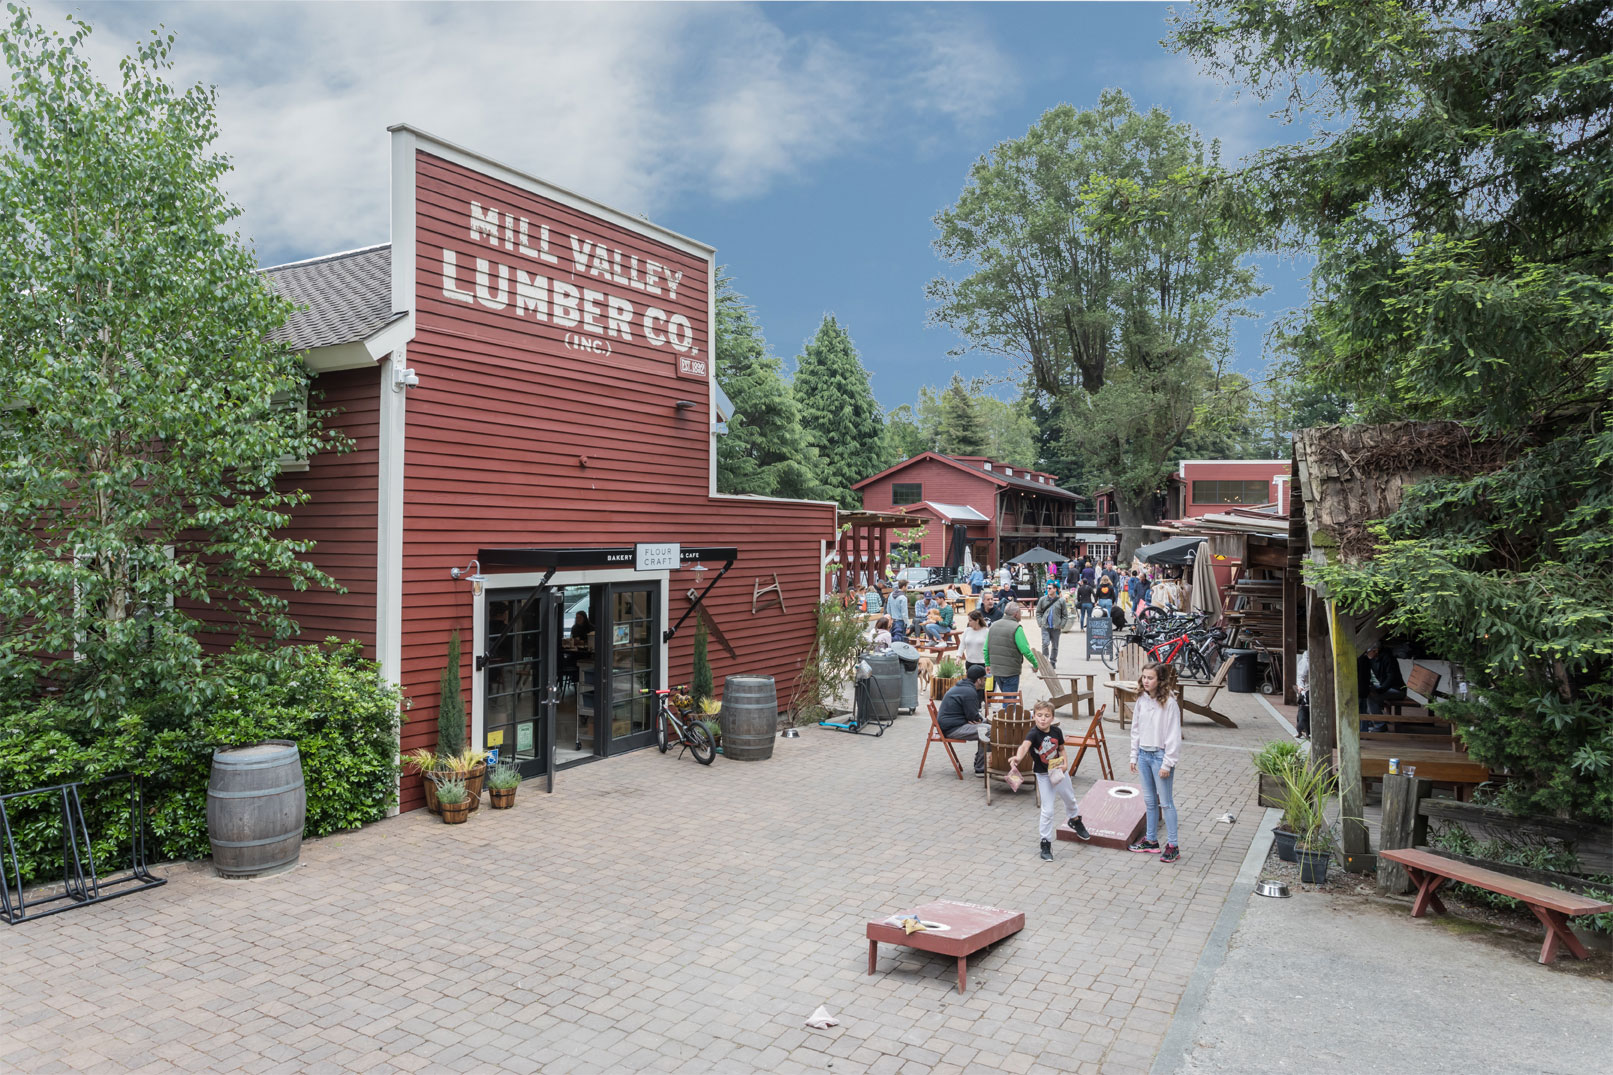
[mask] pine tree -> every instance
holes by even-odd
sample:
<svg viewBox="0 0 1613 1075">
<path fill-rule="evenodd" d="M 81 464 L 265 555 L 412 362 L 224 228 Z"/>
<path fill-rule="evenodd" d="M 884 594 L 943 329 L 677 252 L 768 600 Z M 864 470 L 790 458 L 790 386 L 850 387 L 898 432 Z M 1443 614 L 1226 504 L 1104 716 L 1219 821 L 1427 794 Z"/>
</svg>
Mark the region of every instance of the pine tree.
<svg viewBox="0 0 1613 1075">
<path fill-rule="evenodd" d="M 850 486 L 883 468 L 890 452 L 884 437 L 883 413 L 872 394 L 867 375 L 849 335 L 832 315 L 827 315 L 799 358 L 793 388 L 808 441 L 820 458 L 819 476 L 831 496 L 847 508 L 860 508 L 860 497 Z"/>
<path fill-rule="evenodd" d="M 817 478 L 817 454 L 807 442 L 796 402 L 783 375 L 781 361 L 770 354 L 756 317 L 727 274 L 718 274 L 716 350 L 718 383 L 735 407 L 728 433 L 718 438 L 718 488 L 720 492 L 814 499 L 827 497 Z"/>
<path fill-rule="evenodd" d="M 941 398 L 941 414 L 937 437 L 941 452 L 951 455 L 973 456 L 985 454 L 989 438 L 981 410 L 977 404 L 970 386 L 966 385 L 960 374 L 955 373 Z"/>
</svg>

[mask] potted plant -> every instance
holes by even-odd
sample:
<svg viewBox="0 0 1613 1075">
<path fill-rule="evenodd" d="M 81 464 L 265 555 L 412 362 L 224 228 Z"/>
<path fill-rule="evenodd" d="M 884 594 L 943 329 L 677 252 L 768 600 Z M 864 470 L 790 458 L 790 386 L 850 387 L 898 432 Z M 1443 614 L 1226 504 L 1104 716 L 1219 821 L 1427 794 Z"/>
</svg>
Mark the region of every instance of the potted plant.
<svg viewBox="0 0 1613 1075">
<path fill-rule="evenodd" d="M 1307 830 L 1336 785 L 1336 779 L 1330 767 L 1322 760 L 1302 756 L 1296 751 L 1286 764 L 1275 766 L 1277 789 L 1275 800 L 1282 813 L 1280 823 L 1273 831 L 1280 859 L 1284 861 L 1296 861 L 1294 849 L 1297 837 Z"/>
<path fill-rule="evenodd" d="M 1253 763 L 1258 775 L 1258 803 L 1264 807 L 1281 807 L 1282 771 L 1301 760 L 1301 750 L 1299 744 L 1289 739 L 1269 741 L 1254 757 Z"/>
<path fill-rule="evenodd" d="M 1331 855 L 1336 847 L 1334 823 L 1327 818 L 1328 801 L 1337 793 L 1337 776 L 1329 766 L 1316 759 L 1308 759 L 1303 765 L 1295 767 L 1295 783 L 1303 794 L 1303 801 L 1296 800 L 1287 807 L 1295 812 L 1290 816 L 1284 813 L 1294 834 L 1294 855 L 1299 867 L 1299 878 L 1302 883 L 1321 884 L 1325 882 Z"/>
<path fill-rule="evenodd" d="M 469 792 L 464 781 L 453 779 L 445 779 L 440 782 L 429 781 L 436 784 L 436 794 L 442 819 L 446 824 L 460 824 L 466 821 L 471 808 Z"/>
<path fill-rule="evenodd" d="M 711 736 L 720 753 L 722 749 L 722 729 L 720 717 L 722 709 L 722 703 L 714 698 L 708 697 L 700 700 L 697 707 L 700 715 L 699 720 Z"/>
<path fill-rule="evenodd" d="M 470 811 L 475 811 L 478 807 L 487 767 L 485 755 L 472 748 L 467 748 L 452 756 L 443 756 L 428 748 L 418 748 L 403 755 L 401 761 L 407 771 L 422 773 L 424 790 L 428 811 L 439 814 L 438 788 L 444 780 L 457 779 L 466 785 Z"/>
<path fill-rule="evenodd" d="M 515 765 L 507 762 L 501 762 L 486 775 L 486 783 L 489 793 L 490 804 L 493 809 L 507 809 L 513 807 L 516 791 L 522 780 L 520 773 Z"/>
<path fill-rule="evenodd" d="M 937 665 L 932 679 L 931 690 L 932 698 L 939 700 L 964 676 L 965 670 L 962 661 L 950 656 L 941 659 Z"/>
</svg>

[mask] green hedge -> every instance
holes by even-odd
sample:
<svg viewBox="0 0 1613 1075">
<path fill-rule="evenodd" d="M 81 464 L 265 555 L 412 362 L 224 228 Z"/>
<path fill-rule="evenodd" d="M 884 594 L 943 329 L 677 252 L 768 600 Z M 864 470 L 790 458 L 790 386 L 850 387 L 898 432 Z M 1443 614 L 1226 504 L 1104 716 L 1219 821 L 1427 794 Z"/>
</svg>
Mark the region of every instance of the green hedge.
<svg viewBox="0 0 1613 1075">
<path fill-rule="evenodd" d="M 0 793 L 134 772 L 143 778 L 150 860 L 207 856 L 206 795 L 213 750 L 271 739 L 288 739 L 298 744 L 307 792 L 306 836 L 327 835 L 383 818 L 396 799 L 398 691 L 380 682 L 377 664 L 361 658 L 359 644 L 328 641 L 324 647 L 298 646 L 275 662 L 249 651 L 225 656 L 222 694 L 199 712 L 178 695 L 142 700 L 111 727 L 91 731 L 87 715 L 54 700 L 0 712 Z M 61 844 L 58 807 L 45 796 L 8 803 L 17 854 L 26 881 L 50 881 L 60 874 Z M 96 863 L 103 873 L 127 863 L 129 832 L 127 800 L 121 786 L 111 785 L 88 792 L 84 800 L 87 828 L 96 835 Z"/>
</svg>

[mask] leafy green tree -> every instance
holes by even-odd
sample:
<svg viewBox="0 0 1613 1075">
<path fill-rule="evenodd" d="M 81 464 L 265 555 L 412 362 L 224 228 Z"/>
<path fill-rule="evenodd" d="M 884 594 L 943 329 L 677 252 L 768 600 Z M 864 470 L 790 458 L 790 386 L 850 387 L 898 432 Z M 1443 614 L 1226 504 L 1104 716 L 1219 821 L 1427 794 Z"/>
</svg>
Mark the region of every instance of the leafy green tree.
<svg viewBox="0 0 1613 1075">
<path fill-rule="evenodd" d="M 977 392 L 976 403 L 986 434 L 985 455 L 1017 467 L 1035 468 L 1038 454 L 1035 428 L 1030 416 L 1028 400 L 1022 395 L 1011 401 L 1005 401 L 984 391 L 980 381 L 971 386 Z"/>
<path fill-rule="evenodd" d="M 1229 317 L 1247 313 L 1241 303 L 1260 290 L 1244 257 L 1259 238 L 1242 200 L 1218 182 L 1217 149 L 1157 108 L 1140 114 L 1125 93 L 1109 89 L 1090 112 L 1063 105 L 1047 111 L 1023 138 L 1003 143 L 975 165 L 957 203 L 937 216 L 936 250 L 947 262 L 971 266 L 968 276 L 931 281 L 932 321 L 952 328 L 975 349 L 1012 358 L 1034 390 L 1061 404 L 1072 445 L 1115 490 L 1122 520 L 1122 553 L 1140 543 L 1144 525 L 1158 518 L 1156 492 L 1206 393 L 1213 391 L 1215 361 L 1227 352 Z M 1156 438 L 1131 453 L 1100 443 L 1105 425 Z"/>
<path fill-rule="evenodd" d="M 96 80 L 82 55 L 91 27 L 69 15 L 64 34 L 35 25 L 26 9 L 16 8 L 0 39 L 11 82 L 0 97 L 0 294 L 0 380 L 5 396 L 0 425 L 0 676 L 16 687 L 47 673 L 101 719 L 139 693 L 190 683 L 201 698 L 210 679 L 197 607 L 207 605 L 207 619 L 279 641 L 296 633 L 279 586 L 334 585 L 300 557 L 311 545 L 276 535 L 305 495 L 276 483 L 282 457 L 310 457 L 338 440 L 319 433 L 317 412 L 275 406 L 276 393 L 301 399 L 309 378 L 297 358 L 271 337 L 289 313 L 230 226 L 239 213 L 219 189 L 230 163 L 210 148 L 218 134 L 213 90 L 198 85 L 181 91 L 167 80 L 173 36 L 152 35 L 124 60 L 116 87 Z"/>
<path fill-rule="evenodd" d="M 1365 562 L 1336 564 L 1318 574 L 1347 609 L 1380 611 L 1467 669 L 1477 688 L 1469 700 L 1442 703 L 1475 758 L 1511 771 L 1503 801 L 1514 808 L 1613 821 L 1613 348 L 1613 18 L 1601 0 L 1367 0 L 1349 6 L 1314 0 L 1279 5 L 1207 0 L 1174 27 L 1177 44 L 1267 97 L 1286 97 L 1324 136 L 1262 154 L 1243 183 L 1292 242 L 1316 249 L 1311 302 L 1295 337 L 1307 378 L 1349 399 L 1359 419 L 1449 419 L 1457 432 L 1415 445 L 1417 464 L 1449 474 L 1410 490 Z"/>
<path fill-rule="evenodd" d="M 987 428 L 971 387 L 965 384 L 960 374 L 954 373 L 949 385 L 941 394 L 939 423 L 937 434 L 941 452 L 951 455 L 975 456 L 984 454 L 989 440 Z"/>
<path fill-rule="evenodd" d="M 718 382 L 735 407 L 727 433 L 717 439 L 719 492 L 749 494 L 819 500 L 826 495 L 817 478 L 817 453 L 807 442 L 796 401 L 783 375 L 781 360 L 771 355 L 754 313 L 734 287 L 731 276 L 719 272 L 717 284 L 717 320 L 716 343 Z"/>
<path fill-rule="evenodd" d="M 920 425 L 912 405 L 904 404 L 886 414 L 885 427 L 889 453 L 899 460 L 907 459 L 927 451 L 935 450 L 933 439 Z"/>
<path fill-rule="evenodd" d="M 868 375 L 847 332 L 831 314 L 826 316 L 800 356 L 792 387 L 808 442 L 820 458 L 819 478 L 844 508 L 860 508 L 860 497 L 850 486 L 887 466 L 888 452 L 884 432 L 884 416 L 871 391 Z"/>
</svg>

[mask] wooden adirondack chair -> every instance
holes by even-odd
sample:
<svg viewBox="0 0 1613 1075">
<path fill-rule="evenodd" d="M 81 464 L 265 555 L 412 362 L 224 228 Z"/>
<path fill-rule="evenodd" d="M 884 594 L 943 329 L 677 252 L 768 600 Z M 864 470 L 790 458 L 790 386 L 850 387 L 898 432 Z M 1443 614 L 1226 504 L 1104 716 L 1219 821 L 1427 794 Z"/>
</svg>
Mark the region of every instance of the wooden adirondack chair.
<svg viewBox="0 0 1613 1075">
<path fill-rule="evenodd" d="M 1089 717 L 1094 711 L 1095 701 L 1095 677 L 1092 673 L 1084 676 L 1069 675 L 1064 678 L 1068 685 L 1067 690 L 1057 674 L 1049 668 L 1044 667 L 1038 670 L 1038 675 L 1048 692 L 1056 713 L 1059 708 L 1066 705 L 1070 706 L 1072 716 L 1077 715 L 1077 708 L 1084 700 Z M 1084 691 L 1078 685 L 1078 681 L 1084 677 L 1086 683 Z"/>
</svg>

